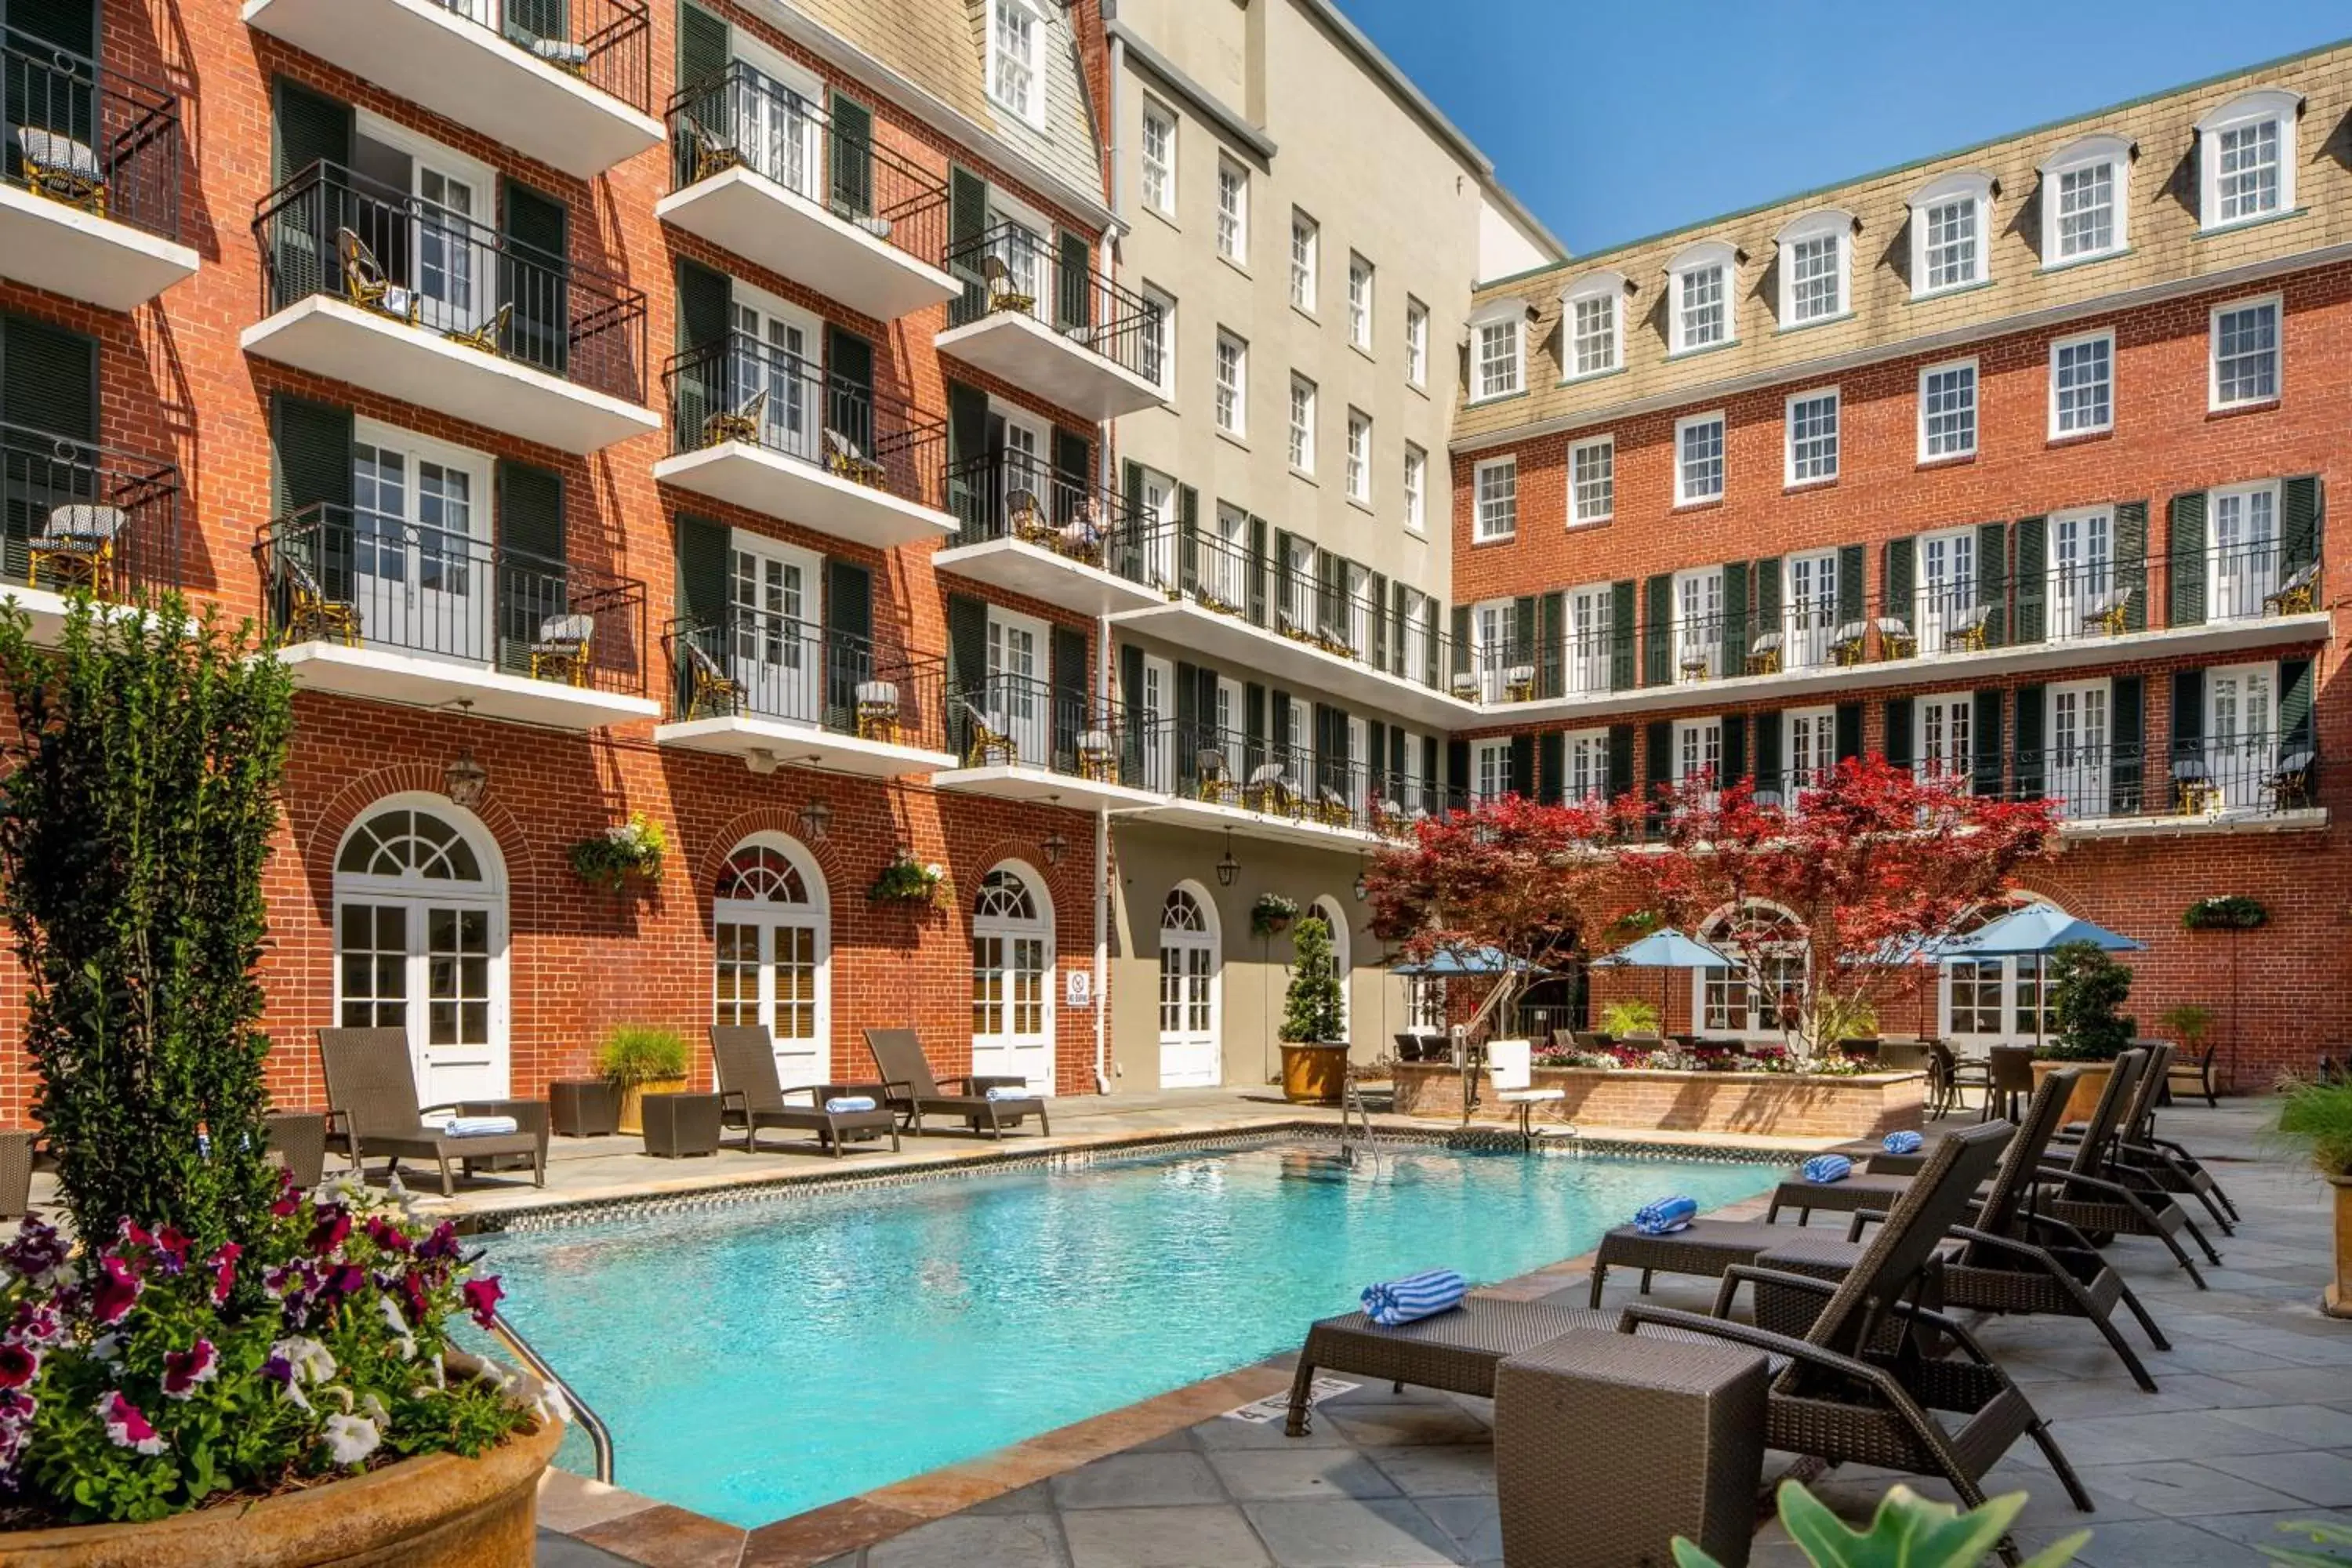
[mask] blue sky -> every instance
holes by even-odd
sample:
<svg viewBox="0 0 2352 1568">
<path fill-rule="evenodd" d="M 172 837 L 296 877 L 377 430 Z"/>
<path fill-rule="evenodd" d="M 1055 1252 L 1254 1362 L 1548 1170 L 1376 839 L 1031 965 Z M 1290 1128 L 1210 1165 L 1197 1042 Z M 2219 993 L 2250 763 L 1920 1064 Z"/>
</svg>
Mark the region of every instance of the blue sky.
<svg viewBox="0 0 2352 1568">
<path fill-rule="evenodd" d="M 1503 182 L 1576 253 L 1591 250 L 2351 36 L 2352 11 L 2338 0 L 1982 0 L 1932 5 L 1918 0 L 1691 0 L 1594 4 L 1591 0 L 1339 0 L 1342 7 L 1494 161 Z"/>
</svg>

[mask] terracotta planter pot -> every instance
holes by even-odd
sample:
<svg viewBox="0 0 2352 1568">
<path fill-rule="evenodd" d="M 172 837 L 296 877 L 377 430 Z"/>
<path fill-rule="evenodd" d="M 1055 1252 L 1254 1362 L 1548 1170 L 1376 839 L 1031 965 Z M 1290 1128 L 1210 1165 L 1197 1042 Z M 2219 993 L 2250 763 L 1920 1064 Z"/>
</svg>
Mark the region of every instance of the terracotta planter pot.
<svg viewBox="0 0 2352 1568">
<path fill-rule="evenodd" d="M 2037 1059 L 2032 1064 L 2036 1089 L 2053 1072 L 2071 1066 L 2081 1070 L 2066 1106 L 2065 1120 L 2069 1121 L 2087 1121 L 2095 1111 L 2113 1070 L 2111 1063 L 2078 1062 Z"/>
<path fill-rule="evenodd" d="M 2352 1319 L 2352 1176 L 2331 1175 L 2326 1178 L 2335 1189 L 2334 1201 L 2335 1278 L 2324 1289 L 2323 1309 L 2330 1317 Z"/>
<path fill-rule="evenodd" d="M 1339 1104 L 1343 1097 L 1349 1047 L 1346 1042 L 1286 1043 L 1281 1044 L 1282 1079 L 1285 1099 L 1291 1103 Z"/>
<path fill-rule="evenodd" d="M 642 1117 L 642 1100 L 645 1095 L 682 1092 L 688 1088 L 688 1079 L 682 1078 L 654 1079 L 621 1089 L 618 1114 L 618 1131 L 623 1134 L 641 1136 L 644 1131 Z"/>
</svg>

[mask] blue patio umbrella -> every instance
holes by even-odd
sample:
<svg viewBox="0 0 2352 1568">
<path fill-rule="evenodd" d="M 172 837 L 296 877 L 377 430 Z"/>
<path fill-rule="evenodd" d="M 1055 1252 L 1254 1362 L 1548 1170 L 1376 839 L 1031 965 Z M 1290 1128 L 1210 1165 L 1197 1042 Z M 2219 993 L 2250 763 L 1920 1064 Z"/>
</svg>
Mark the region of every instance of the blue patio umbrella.
<svg viewBox="0 0 2352 1568">
<path fill-rule="evenodd" d="M 2147 944 L 2066 913 L 2052 904 L 2031 903 L 1975 931 L 1940 944 L 1939 959 L 2031 957 L 2034 960 L 2036 979 L 2036 1044 L 2041 1044 L 2045 1006 L 2042 967 L 2044 955 L 2063 946 L 2084 942 L 2105 952 L 2142 952 Z"/>
<path fill-rule="evenodd" d="M 1508 973 L 1549 973 L 1549 970 L 1525 959 L 1510 957 L 1491 945 L 1465 951 L 1453 948 L 1441 949 L 1426 960 L 1399 962 L 1391 966 L 1393 973 L 1403 975 L 1431 978 L 1495 975 Z"/>
<path fill-rule="evenodd" d="M 1648 934 L 1607 955 L 1593 961 L 1593 967 L 1649 967 L 1662 970 L 1715 968 L 1740 969 L 1742 963 L 1707 944 L 1668 927 Z M 1662 972 L 1659 1032 L 1664 1037 L 1667 1007 L 1667 980 Z"/>
</svg>

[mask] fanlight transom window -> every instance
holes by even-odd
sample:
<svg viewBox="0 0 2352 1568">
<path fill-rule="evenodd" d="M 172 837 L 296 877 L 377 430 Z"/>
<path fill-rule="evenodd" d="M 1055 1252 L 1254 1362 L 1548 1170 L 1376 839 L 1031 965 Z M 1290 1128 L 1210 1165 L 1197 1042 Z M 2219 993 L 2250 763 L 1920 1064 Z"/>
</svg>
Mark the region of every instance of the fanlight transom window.
<svg viewBox="0 0 2352 1568">
<path fill-rule="evenodd" d="M 341 852 L 336 867 L 337 872 L 386 878 L 448 882 L 482 882 L 485 879 L 478 854 L 458 829 L 429 812 L 395 809 L 378 813 L 356 827 Z"/>
<path fill-rule="evenodd" d="M 984 878 L 975 900 L 973 912 L 976 917 L 1034 922 L 1037 917 L 1034 899 L 1025 882 L 1015 872 L 1000 868 L 989 872 Z"/>
<path fill-rule="evenodd" d="M 781 850 L 766 845 L 751 845 L 736 850 L 722 868 L 718 878 L 716 892 L 718 899 L 745 902 L 805 905 L 811 901 L 800 872 Z"/>
<path fill-rule="evenodd" d="M 1171 931 L 1207 932 L 1208 929 L 1206 918 L 1198 902 L 1191 893 L 1181 888 L 1171 890 L 1163 908 L 1161 930 Z"/>
</svg>

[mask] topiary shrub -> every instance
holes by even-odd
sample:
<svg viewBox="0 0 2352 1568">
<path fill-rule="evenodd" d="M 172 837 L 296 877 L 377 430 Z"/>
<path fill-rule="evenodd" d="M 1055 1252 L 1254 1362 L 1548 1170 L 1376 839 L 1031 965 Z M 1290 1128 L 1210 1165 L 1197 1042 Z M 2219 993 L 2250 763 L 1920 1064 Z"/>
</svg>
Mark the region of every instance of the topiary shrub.
<svg viewBox="0 0 2352 1568">
<path fill-rule="evenodd" d="M 1311 915 L 1299 921 L 1293 937 L 1295 958 L 1278 1037 L 1286 1043 L 1340 1042 L 1347 1037 L 1342 986 L 1337 973 L 1330 928 L 1321 917 Z"/>
<path fill-rule="evenodd" d="M 2137 1032 L 2135 1021 L 2118 1012 L 2133 984 L 2133 972 L 2091 942 L 2071 942 L 2056 948 L 2046 962 L 2045 972 L 2057 1033 L 2055 1038 L 2045 1043 L 2042 1054 L 2050 1058 L 2094 1062 L 2111 1061 L 2130 1044 Z"/>
</svg>

